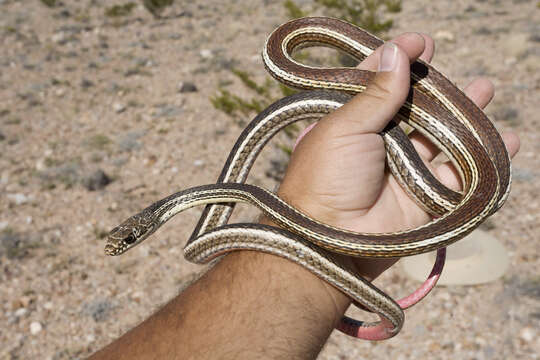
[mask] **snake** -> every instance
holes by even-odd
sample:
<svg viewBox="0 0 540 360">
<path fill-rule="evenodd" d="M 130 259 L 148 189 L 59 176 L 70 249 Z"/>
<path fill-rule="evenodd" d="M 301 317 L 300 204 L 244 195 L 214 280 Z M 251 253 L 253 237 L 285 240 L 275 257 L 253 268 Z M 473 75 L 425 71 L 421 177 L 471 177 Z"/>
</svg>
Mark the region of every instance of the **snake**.
<svg viewBox="0 0 540 360">
<path fill-rule="evenodd" d="M 338 228 L 321 222 L 288 204 L 271 191 L 245 182 L 252 166 L 261 150 L 273 136 L 286 126 L 301 120 L 318 120 L 346 103 L 356 94 L 363 92 L 373 78 L 374 72 L 352 68 L 326 68 L 306 66 L 293 58 L 294 52 L 301 48 L 321 45 L 338 49 L 361 61 L 382 45 L 383 41 L 356 26 L 340 20 L 323 17 L 310 17 L 292 20 L 278 27 L 268 38 L 262 53 L 264 65 L 271 75 L 285 85 L 306 90 L 279 100 L 258 114 L 244 130 L 233 147 L 216 183 L 194 187 L 169 195 L 132 216 L 110 231 L 105 248 L 106 255 L 120 255 L 142 242 L 176 214 L 195 206 L 206 205 L 196 226 L 184 249 L 185 259 L 198 263 L 206 263 L 229 252 L 243 249 L 261 251 L 286 258 L 303 266 L 353 299 L 355 304 L 378 315 L 380 320 L 376 322 L 364 322 L 345 317 L 337 328 L 350 335 L 369 340 L 382 340 L 396 335 L 405 323 L 402 306 L 339 260 L 340 256 L 391 258 L 414 255 L 437 250 L 438 256 L 430 278 L 433 287 L 444 261 L 444 248 L 467 235 L 501 207 L 509 195 L 511 182 L 510 159 L 502 138 L 486 115 L 459 89 L 432 66 L 420 60 L 411 63 L 411 85 L 407 99 L 394 118 L 380 134 L 385 143 L 388 169 L 410 197 L 434 218 L 427 224 L 411 229 L 388 233 L 361 233 Z M 449 159 L 461 177 L 462 189 L 459 193 L 446 188 L 425 166 L 407 136 L 399 125 L 401 120 L 433 142 Z M 276 226 L 253 223 L 227 224 L 237 202 L 248 203 L 260 209 Z"/>
</svg>

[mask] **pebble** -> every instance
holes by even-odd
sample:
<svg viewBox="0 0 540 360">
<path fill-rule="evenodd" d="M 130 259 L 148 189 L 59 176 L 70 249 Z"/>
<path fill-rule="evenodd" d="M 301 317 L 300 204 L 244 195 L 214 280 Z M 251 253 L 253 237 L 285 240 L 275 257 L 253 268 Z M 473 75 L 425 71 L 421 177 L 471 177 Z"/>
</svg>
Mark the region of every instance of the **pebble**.
<svg viewBox="0 0 540 360">
<path fill-rule="evenodd" d="M 104 321 L 109 317 L 110 313 L 114 307 L 109 301 L 105 300 L 94 301 L 89 303 L 84 306 L 86 314 L 90 315 L 96 322 Z"/>
<path fill-rule="evenodd" d="M 63 97 L 65 95 L 66 91 L 64 88 L 58 88 L 60 89 L 56 89 L 55 92 L 54 92 L 57 97 Z"/>
<path fill-rule="evenodd" d="M 131 299 L 135 302 L 140 303 L 141 301 L 144 297 L 144 293 L 140 292 L 141 291 L 136 291 L 131 295 Z"/>
<path fill-rule="evenodd" d="M 84 177 L 82 181 L 83 185 L 85 186 L 87 190 L 92 191 L 103 189 L 106 186 L 113 180 L 109 177 L 103 170 L 99 169 Z"/>
<path fill-rule="evenodd" d="M 41 332 L 43 328 L 42 324 L 38 321 L 35 321 L 30 324 L 30 333 L 33 335 L 35 335 Z"/>
<path fill-rule="evenodd" d="M 27 307 L 33 302 L 33 298 L 32 298 L 29 296 L 21 296 L 19 300 L 23 307 Z"/>
<path fill-rule="evenodd" d="M 529 36 L 529 41 L 534 42 L 540 42 L 540 34 L 533 34 Z"/>
<path fill-rule="evenodd" d="M 25 316 L 28 312 L 29 311 L 25 308 L 21 308 L 17 309 L 14 313 L 14 314 L 16 317 L 20 317 Z"/>
<path fill-rule="evenodd" d="M 5 229 L 9 226 L 9 222 L 7 221 L 0 221 L 0 230 L 4 230 Z"/>
<path fill-rule="evenodd" d="M 60 43 L 64 42 L 66 37 L 64 33 L 62 32 L 58 32 L 60 33 L 54 33 L 56 34 L 52 35 L 51 40 L 56 43 Z"/>
<path fill-rule="evenodd" d="M 521 329 L 519 335 L 520 339 L 527 343 L 528 343 L 535 339 L 536 338 L 536 334 L 534 329 L 528 326 Z"/>
<path fill-rule="evenodd" d="M 191 82 L 185 82 L 183 81 L 178 84 L 178 90 L 180 93 L 193 92 L 197 92 L 198 90 L 195 84 Z"/>
<path fill-rule="evenodd" d="M 204 165 L 204 161 L 199 159 L 198 159 L 194 161 L 193 164 L 194 166 L 199 167 L 203 166 Z"/>
<path fill-rule="evenodd" d="M 127 106 L 121 103 L 114 103 L 113 106 L 113 110 L 117 113 L 121 113 L 125 111 Z"/>
<path fill-rule="evenodd" d="M 437 40 L 441 40 L 450 42 L 454 42 L 455 40 L 455 36 L 452 32 L 445 30 L 439 30 L 434 34 L 434 38 Z"/>
<path fill-rule="evenodd" d="M 27 203 L 29 199 L 27 196 L 21 193 L 16 193 L 14 194 L 9 194 L 8 193 L 7 198 L 13 202 L 17 205 L 19 205 Z"/>
<path fill-rule="evenodd" d="M 205 59 L 208 59 L 212 57 L 213 55 L 212 51 L 209 49 L 204 49 L 200 51 L 200 56 Z"/>
<path fill-rule="evenodd" d="M 94 86 L 94 84 L 93 82 L 89 80 L 84 78 L 81 82 L 80 85 L 83 88 L 88 88 Z"/>
</svg>

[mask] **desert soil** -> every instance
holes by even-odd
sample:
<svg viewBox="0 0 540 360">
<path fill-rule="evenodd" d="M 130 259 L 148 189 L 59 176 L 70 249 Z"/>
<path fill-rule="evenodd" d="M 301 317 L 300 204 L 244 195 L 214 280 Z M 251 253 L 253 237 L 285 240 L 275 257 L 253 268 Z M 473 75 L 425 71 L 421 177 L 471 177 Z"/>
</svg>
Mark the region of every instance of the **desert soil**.
<svg viewBox="0 0 540 360">
<path fill-rule="evenodd" d="M 220 85 L 243 97 L 250 94 L 231 72 L 234 67 L 249 72 L 259 82 L 267 77 L 259 55 L 267 35 L 288 17 L 281 2 L 263 1 L 244 2 L 232 0 L 178 1 L 157 20 L 139 4 L 125 17 L 112 18 L 104 15 L 105 9 L 125 2 L 96 0 L 69 1 L 49 9 L 39 1 L 1 0 L 0 5 L 0 237 L 0 359 L 76 359 L 86 357 L 138 323 L 178 293 L 205 268 L 182 260 L 182 247 L 197 220 L 199 210 L 192 210 L 174 219 L 153 238 L 122 257 L 112 258 L 103 255 L 104 234 L 124 219 L 171 192 L 215 181 L 230 148 L 241 130 L 242 123 L 215 109 L 210 101 Z M 540 120 L 539 114 L 540 64 L 540 4 L 536 0 L 430 1 L 405 0 L 401 12 L 392 16 L 394 24 L 387 37 L 411 30 L 433 35 L 437 48 L 433 64 L 461 87 L 478 76 L 492 79 L 497 95 L 485 111 L 501 131 L 515 131 L 521 136 L 521 151 L 513 163 L 514 180 L 511 196 L 503 208 L 483 228 L 502 242 L 509 253 L 510 267 L 502 279 L 485 285 L 438 287 L 423 303 L 408 311 L 405 325 L 399 336 L 384 342 L 359 341 L 334 332 L 319 359 L 537 359 L 540 355 L 540 238 Z M 283 159 L 282 151 L 272 144 L 264 153 L 249 181 L 273 189 L 275 182 L 266 175 L 274 163 Z M 396 266 L 375 283 L 395 296 L 404 295 L 417 285 Z M 254 219 L 253 209 L 242 208 L 236 218 Z"/>
</svg>

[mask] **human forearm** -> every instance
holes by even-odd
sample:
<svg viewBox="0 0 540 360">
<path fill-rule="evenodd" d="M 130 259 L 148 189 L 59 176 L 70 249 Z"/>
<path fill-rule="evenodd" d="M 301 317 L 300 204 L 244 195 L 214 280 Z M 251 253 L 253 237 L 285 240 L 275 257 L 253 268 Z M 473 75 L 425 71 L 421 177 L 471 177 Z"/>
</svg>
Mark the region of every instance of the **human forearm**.
<svg viewBox="0 0 540 360">
<path fill-rule="evenodd" d="M 93 359 L 175 359 L 280 358 L 311 359 L 316 357 L 325 341 L 349 304 L 349 300 L 334 288 L 326 284 L 300 266 L 275 256 L 248 251 L 229 254 L 205 275 L 151 317 L 118 340 L 94 355 Z"/>
</svg>

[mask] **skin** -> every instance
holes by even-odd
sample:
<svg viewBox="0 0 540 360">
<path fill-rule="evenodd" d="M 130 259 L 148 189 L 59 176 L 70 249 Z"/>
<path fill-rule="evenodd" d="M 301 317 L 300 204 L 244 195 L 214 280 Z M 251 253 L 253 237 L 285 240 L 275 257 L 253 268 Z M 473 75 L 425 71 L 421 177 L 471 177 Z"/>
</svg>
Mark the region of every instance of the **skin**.
<svg viewBox="0 0 540 360">
<path fill-rule="evenodd" d="M 229 255 L 154 315 L 90 358 L 95 359 L 249 359 L 257 358 L 288 359 L 312 359 L 317 356 L 333 329 L 351 302 L 345 295 L 299 266 L 280 258 L 262 253 L 241 251 Z M 331 225 L 362 232 L 389 232 L 419 226 L 429 221 L 430 217 L 417 206 L 384 170 L 385 153 L 382 139 L 377 134 L 395 114 L 405 99 L 409 86 L 409 63 L 419 58 L 429 63 L 434 53 L 434 41 L 424 34 L 406 33 L 391 41 L 396 47 L 386 46 L 387 54 L 394 55 L 394 66 L 385 58 L 383 62 L 389 71 L 379 72 L 365 92 L 322 120 L 302 140 L 294 153 L 278 195 L 315 218 Z M 459 190 L 460 182 L 455 169 L 448 163 L 435 168 L 430 164 L 439 151 L 421 134 L 413 133 L 412 140 L 419 154 L 440 180 L 452 189 Z M 343 258 L 342 262 L 352 262 L 360 274 L 371 281 L 397 260 Z M 485 107 L 494 95 L 493 85 L 487 79 L 477 79 L 465 88 L 465 93 L 480 107 Z M 381 48 L 359 66 L 364 69 L 377 70 L 381 61 Z M 509 152 L 513 157 L 519 149 L 519 138 L 514 134 L 502 135 Z"/>
</svg>

